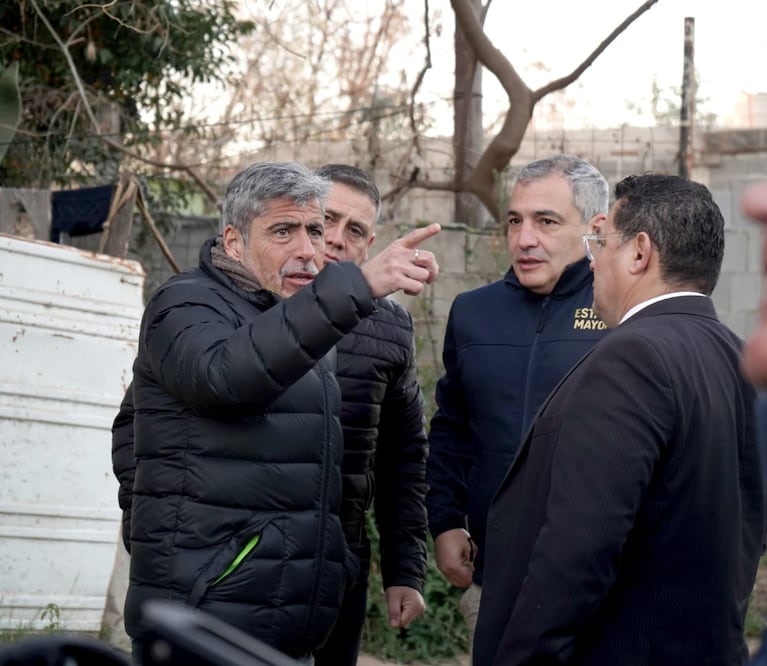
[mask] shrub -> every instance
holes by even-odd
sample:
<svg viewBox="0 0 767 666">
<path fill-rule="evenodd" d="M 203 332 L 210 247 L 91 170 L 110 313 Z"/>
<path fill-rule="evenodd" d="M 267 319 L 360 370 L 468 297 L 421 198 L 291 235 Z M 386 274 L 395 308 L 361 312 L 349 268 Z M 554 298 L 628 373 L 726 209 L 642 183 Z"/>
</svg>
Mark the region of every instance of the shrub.
<svg viewBox="0 0 767 666">
<path fill-rule="evenodd" d="M 451 658 L 468 651 L 468 631 L 458 605 L 463 590 L 453 587 L 441 574 L 436 567 L 431 539 L 428 544 L 428 564 L 424 590 L 426 613 L 406 629 L 396 630 L 388 626 L 386 601 L 383 594 L 378 545 L 379 537 L 374 522 L 369 513 L 368 518 L 368 528 L 373 548 L 366 619 L 363 631 L 362 650 L 377 657 L 406 664 L 418 661 L 427 663 Z"/>
</svg>

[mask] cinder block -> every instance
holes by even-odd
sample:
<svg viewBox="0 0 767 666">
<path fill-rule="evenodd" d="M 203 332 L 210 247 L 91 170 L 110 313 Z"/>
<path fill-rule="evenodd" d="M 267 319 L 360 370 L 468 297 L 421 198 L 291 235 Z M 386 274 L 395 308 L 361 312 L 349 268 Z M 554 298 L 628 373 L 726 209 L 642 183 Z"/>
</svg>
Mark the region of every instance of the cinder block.
<svg viewBox="0 0 767 666">
<path fill-rule="evenodd" d="M 742 272 L 746 265 L 746 261 L 748 246 L 748 238 L 744 231 L 725 231 L 725 245 L 724 254 L 721 272 L 734 273 Z"/>
<path fill-rule="evenodd" d="M 739 273 L 732 276 L 731 296 L 730 311 L 736 312 L 753 310 L 758 302 L 760 302 L 762 293 L 762 280 L 760 275 L 749 273 Z"/>
<path fill-rule="evenodd" d="M 495 279 L 502 277 L 508 270 L 510 264 L 506 236 L 498 230 L 490 232 L 470 232 L 466 234 L 465 257 L 465 265 L 467 272 L 483 273 Z"/>
<path fill-rule="evenodd" d="M 721 317 L 723 313 L 729 312 L 731 303 L 732 274 L 728 273 L 721 273 L 718 280 L 717 285 L 712 295 L 713 302 L 718 315 Z"/>
</svg>

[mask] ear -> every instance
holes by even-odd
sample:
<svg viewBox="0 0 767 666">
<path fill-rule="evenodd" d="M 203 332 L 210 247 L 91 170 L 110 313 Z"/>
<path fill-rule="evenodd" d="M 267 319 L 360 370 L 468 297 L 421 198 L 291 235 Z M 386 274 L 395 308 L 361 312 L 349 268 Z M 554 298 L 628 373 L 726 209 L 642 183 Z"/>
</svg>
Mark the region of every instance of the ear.
<svg viewBox="0 0 767 666">
<path fill-rule="evenodd" d="M 642 274 L 649 269 L 652 255 L 655 250 L 651 240 L 646 232 L 641 232 L 631 240 L 629 272 L 634 275 Z"/>
<path fill-rule="evenodd" d="M 366 248 L 365 255 L 363 261 L 367 261 L 368 257 L 368 251 L 369 249 L 372 245 L 376 237 L 376 236 L 375 232 L 373 232 L 370 237 Z"/>
<path fill-rule="evenodd" d="M 588 231 L 587 233 L 595 233 L 595 225 L 598 230 L 607 218 L 607 215 L 601 213 L 592 217 L 587 223 Z"/>
<path fill-rule="evenodd" d="M 241 263 L 244 252 L 244 246 L 241 234 L 231 225 L 226 225 L 222 234 L 223 249 L 229 257 Z"/>
</svg>

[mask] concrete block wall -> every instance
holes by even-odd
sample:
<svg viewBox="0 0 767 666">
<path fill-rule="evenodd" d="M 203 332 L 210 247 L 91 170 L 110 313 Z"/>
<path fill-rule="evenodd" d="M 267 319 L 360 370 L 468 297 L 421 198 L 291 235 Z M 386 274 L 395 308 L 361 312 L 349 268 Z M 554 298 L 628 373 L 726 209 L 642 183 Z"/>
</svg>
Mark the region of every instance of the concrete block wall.
<svg viewBox="0 0 767 666">
<path fill-rule="evenodd" d="M 416 321 L 423 363 L 434 366 L 434 356 L 441 358 L 442 338 L 451 303 L 457 294 L 502 277 L 509 265 L 504 235 L 494 223 L 484 230 L 468 229 L 452 222 L 452 195 L 446 192 L 415 190 L 402 196 L 396 208 L 383 214 L 373 252 L 414 226 L 436 221 L 443 225 L 444 232 L 424 245 L 437 254 L 441 269 L 440 279 L 419 297 L 396 296 L 412 313 Z M 743 338 L 755 329 L 758 318 L 758 304 L 763 293 L 761 276 L 761 229 L 743 217 L 739 204 L 743 188 L 751 182 L 767 179 L 767 152 L 748 155 L 719 155 L 715 161 L 698 156 L 692 177 L 710 188 L 725 217 L 726 225 L 726 246 L 721 276 L 713 296 L 720 318 Z M 635 128 L 625 127 L 608 130 L 583 130 L 562 132 L 530 132 L 511 165 L 512 172 L 528 162 L 561 151 L 582 155 L 600 168 L 611 186 L 627 175 L 649 171 L 676 173 L 677 128 Z M 218 228 L 216 220 L 195 219 L 180 221 L 178 229 L 166 239 L 182 267 L 196 266 L 198 246 Z M 315 167 L 323 161 L 350 161 L 349 146 L 323 143 L 313 150 L 306 146 L 289 154 L 276 149 L 258 159 L 303 159 Z M 425 166 L 423 171 L 434 180 L 449 176 L 450 142 L 428 139 L 424 141 Z M 172 272 L 157 251 L 150 265 L 149 289 L 155 287 Z M 391 174 L 378 169 L 374 175 L 384 193 Z"/>
</svg>

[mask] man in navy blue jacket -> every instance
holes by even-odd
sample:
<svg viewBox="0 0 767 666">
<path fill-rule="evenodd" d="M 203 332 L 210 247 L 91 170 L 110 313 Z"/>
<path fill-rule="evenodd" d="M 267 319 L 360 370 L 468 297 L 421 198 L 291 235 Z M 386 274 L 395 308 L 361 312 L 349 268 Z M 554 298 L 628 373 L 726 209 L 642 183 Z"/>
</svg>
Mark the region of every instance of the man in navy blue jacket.
<svg viewBox="0 0 767 666">
<path fill-rule="evenodd" d="M 592 313 L 592 279 L 581 236 L 589 232 L 592 224 L 606 217 L 609 194 L 607 182 L 591 164 L 572 156 L 560 155 L 528 164 L 515 179 L 509 203 L 507 241 L 512 264 L 504 279 L 458 296 L 452 306 L 446 332 L 443 357 L 445 372 L 436 389 L 437 411 L 431 422 L 427 476 L 430 488 L 427 497 L 430 530 L 434 538 L 437 566 L 452 584 L 467 589 L 460 604 L 473 638 L 482 584 L 485 528 L 489 504 L 540 404 L 573 364 L 603 336 L 607 326 Z"/>
</svg>

